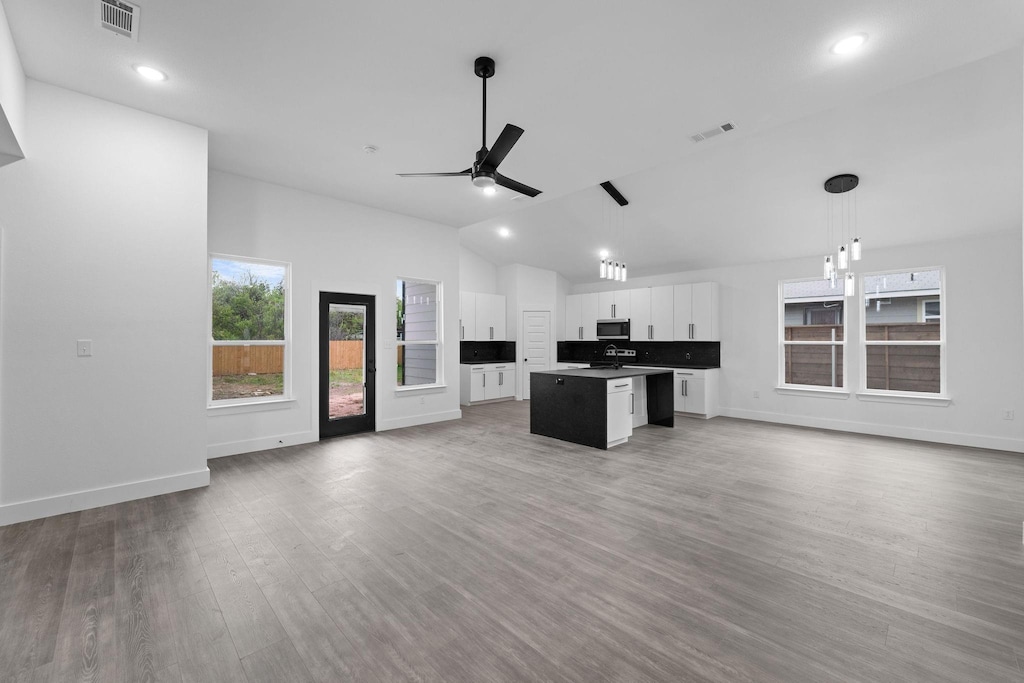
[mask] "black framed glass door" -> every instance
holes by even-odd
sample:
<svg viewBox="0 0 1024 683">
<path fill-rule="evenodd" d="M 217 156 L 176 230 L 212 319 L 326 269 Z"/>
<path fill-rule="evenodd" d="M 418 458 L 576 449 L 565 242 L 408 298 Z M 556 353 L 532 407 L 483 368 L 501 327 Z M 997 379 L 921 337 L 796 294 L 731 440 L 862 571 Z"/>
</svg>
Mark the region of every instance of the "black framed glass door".
<svg viewBox="0 0 1024 683">
<path fill-rule="evenodd" d="M 375 353 L 374 322 L 375 296 L 328 292 L 321 292 L 319 315 L 319 409 L 321 438 L 375 430 Z"/>
</svg>

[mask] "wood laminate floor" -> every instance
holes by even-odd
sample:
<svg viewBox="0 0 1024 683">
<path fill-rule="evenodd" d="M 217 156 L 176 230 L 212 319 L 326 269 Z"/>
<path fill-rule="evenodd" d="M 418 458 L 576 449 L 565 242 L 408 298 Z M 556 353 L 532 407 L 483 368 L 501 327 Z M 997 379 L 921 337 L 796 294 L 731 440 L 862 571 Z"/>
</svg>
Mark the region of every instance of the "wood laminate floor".
<svg viewBox="0 0 1024 683">
<path fill-rule="evenodd" d="M 528 434 L 528 403 L 510 402 L 465 408 L 463 420 L 213 460 L 210 487 L 0 528 L 0 681 L 703 681 L 1024 681 L 1024 456 L 719 418 L 707 422 L 680 418 L 674 430 L 645 426 L 626 444 L 605 452 Z"/>
</svg>

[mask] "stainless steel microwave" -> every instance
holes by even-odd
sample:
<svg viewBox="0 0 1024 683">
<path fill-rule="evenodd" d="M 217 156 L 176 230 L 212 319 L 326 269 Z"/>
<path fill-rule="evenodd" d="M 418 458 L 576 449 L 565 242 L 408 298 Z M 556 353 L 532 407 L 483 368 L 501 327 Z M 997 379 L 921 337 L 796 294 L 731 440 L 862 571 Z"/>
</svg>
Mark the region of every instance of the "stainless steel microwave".
<svg viewBox="0 0 1024 683">
<path fill-rule="evenodd" d="M 605 319 L 596 321 L 596 335 L 598 340 L 628 340 L 630 337 L 630 323 L 629 319 Z"/>
</svg>

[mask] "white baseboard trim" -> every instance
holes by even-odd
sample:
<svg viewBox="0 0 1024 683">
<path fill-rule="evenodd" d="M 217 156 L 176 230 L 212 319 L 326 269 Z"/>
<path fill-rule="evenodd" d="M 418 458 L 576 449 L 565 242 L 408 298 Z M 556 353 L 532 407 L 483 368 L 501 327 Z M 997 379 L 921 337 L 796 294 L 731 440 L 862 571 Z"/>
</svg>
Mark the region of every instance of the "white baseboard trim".
<svg viewBox="0 0 1024 683">
<path fill-rule="evenodd" d="M 427 414 L 422 414 L 408 417 L 377 421 L 377 431 L 383 431 L 457 419 L 461 419 L 462 415 L 461 409 Z"/>
<path fill-rule="evenodd" d="M 1024 440 L 1011 438 L 888 425 L 841 420 L 810 417 L 805 416 L 738 409 L 722 408 L 719 413 L 724 416 L 759 421 L 872 435 L 915 440 L 945 444 L 1017 452 L 1024 452 Z"/>
<path fill-rule="evenodd" d="M 207 466 L 198 471 L 117 485 L 26 501 L 0 505 L 0 527 L 6 525 L 140 499 L 209 485 L 210 472 Z"/>
<path fill-rule="evenodd" d="M 277 448 L 315 442 L 319 440 L 319 434 L 311 431 L 295 433 L 235 441 L 216 444 L 207 445 L 207 459 L 211 459 Z"/>
</svg>

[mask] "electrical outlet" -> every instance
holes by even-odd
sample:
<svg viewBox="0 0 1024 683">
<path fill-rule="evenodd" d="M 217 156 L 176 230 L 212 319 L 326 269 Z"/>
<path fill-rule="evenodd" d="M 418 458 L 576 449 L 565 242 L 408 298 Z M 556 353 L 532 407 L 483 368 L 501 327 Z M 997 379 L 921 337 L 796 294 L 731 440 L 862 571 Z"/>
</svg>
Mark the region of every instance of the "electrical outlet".
<svg viewBox="0 0 1024 683">
<path fill-rule="evenodd" d="M 77 356 L 82 357 L 88 357 L 92 356 L 92 342 L 88 339 L 80 339 L 76 341 Z"/>
<path fill-rule="evenodd" d="M 425 404 L 425 401 L 424 397 L 420 397 L 420 404 L 423 405 Z"/>
<path fill-rule="evenodd" d="M 1014 420 L 1014 411 L 1012 410 L 1005 410 L 1003 413 L 1003 419 L 1006 420 Z"/>
<path fill-rule="evenodd" d="M 759 391 L 755 390 L 756 391 L 753 391 L 752 395 L 754 399 L 758 399 L 759 397 Z"/>
</svg>

